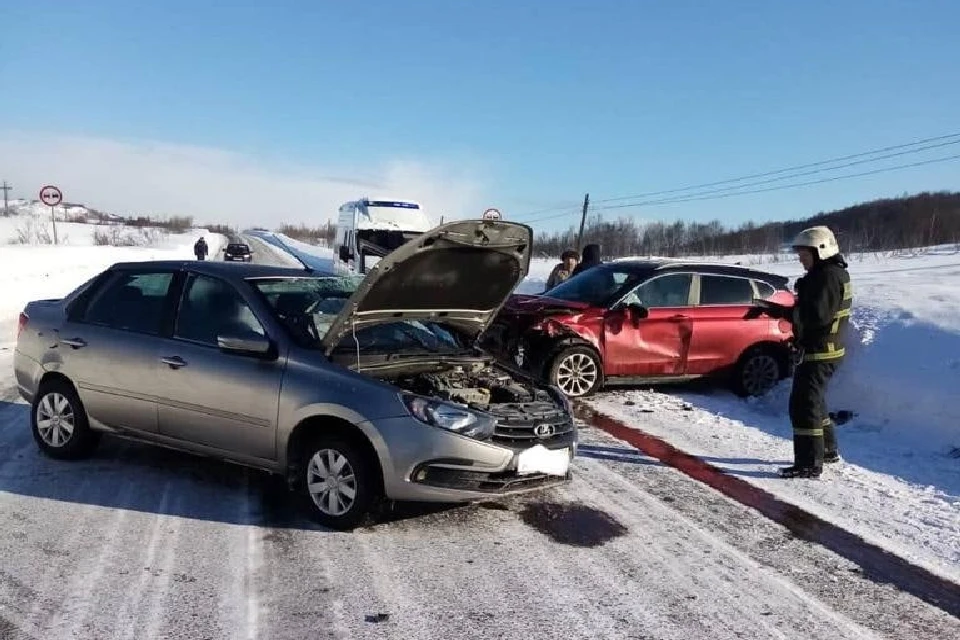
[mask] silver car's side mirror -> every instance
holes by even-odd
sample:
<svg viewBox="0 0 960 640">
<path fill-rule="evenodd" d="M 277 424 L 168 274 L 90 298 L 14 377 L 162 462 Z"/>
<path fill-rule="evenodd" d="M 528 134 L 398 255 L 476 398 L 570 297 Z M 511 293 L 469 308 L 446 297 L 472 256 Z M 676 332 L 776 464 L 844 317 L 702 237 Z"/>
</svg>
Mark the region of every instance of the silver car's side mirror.
<svg viewBox="0 0 960 640">
<path fill-rule="evenodd" d="M 265 356 L 269 354 L 272 346 L 270 340 L 264 336 L 253 332 L 236 332 L 232 331 L 219 334 L 217 338 L 218 347 L 223 351 L 230 353 L 234 353 L 246 355 Z"/>
</svg>

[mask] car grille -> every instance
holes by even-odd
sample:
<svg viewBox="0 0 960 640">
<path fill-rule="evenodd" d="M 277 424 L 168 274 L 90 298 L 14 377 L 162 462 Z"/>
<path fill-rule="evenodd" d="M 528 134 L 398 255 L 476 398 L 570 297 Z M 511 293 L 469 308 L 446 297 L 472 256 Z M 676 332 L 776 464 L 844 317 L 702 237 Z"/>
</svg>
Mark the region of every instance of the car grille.
<svg viewBox="0 0 960 640">
<path fill-rule="evenodd" d="M 553 445 L 567 444 L 571 441 L 574 428 L 572 416 L 567 415 L 565 411 L 551 402 L 532 402 L 528 403 L 515 403 L 496 405 L 493 411 L 497 419 L 492 441 L 504 444 L 525 447 L 541 444 L 549 448 Z M 537 430 L 545 424 L 553 431 L 548 435 L 538 435 Z"/>
</svg>

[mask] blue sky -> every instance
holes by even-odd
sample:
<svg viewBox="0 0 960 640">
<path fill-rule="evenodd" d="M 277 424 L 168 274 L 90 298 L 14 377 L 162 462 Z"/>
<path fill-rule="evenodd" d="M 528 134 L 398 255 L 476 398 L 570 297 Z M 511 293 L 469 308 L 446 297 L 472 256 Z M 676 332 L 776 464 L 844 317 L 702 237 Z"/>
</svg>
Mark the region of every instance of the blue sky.
<svg viewBox="0 0 960 640">
<path fill-rule="evenodd" d="M 14 176 L 15 188 L 58 179 L 86 199 L 115 207 L 184 208 L 203 217 L 236 217 L 245 222 L 325 218 L 326 199 L 367 193 L 367 182 L 402 189 L 455 217 L 498 205 L 508 218 L 536 220 L 558 212 L 530 212 L 578 202 L 586 191 L 596 200 L 708 182 L 960 131 L 960 39 L 955 38 L 960 6 L 956 1 L 779 1 L 430 0 L 346 2 L 302 1 L 213 3 L 96 1 L 77 3 L 0 0 L 4 36 L 0 42 L 0 177 Z M 728 223 L 797 217 L 867 199 L 926 189 L 958 188 L 959 161 L 809 187 L 719 200 L 604 212 L 660 219 L 721 220 Z M 960 153 L 959 145 L 889 161 L 886 165 Z M 302 188 L 313 195 L 271 206 L 281 193 Z M 566 227 L 575 217 L 542 219 L 542 228 Z M 202 184 L 213 185 L 219 195 L 204 194 Z M 188 174 L 205 178 L 200 185 L 189 182 Z"/>
</svg>

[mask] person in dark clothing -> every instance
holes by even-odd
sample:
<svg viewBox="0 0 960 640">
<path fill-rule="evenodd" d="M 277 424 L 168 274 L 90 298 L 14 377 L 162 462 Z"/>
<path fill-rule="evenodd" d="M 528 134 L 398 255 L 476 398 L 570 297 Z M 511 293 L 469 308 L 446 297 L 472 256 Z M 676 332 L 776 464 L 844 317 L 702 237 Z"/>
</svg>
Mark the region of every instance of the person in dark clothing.
<svg viewBox="0 0 960 640">
<path fill-rule="evenodd" d="M 802 231 L 792 243 L 806 272 L 796 283 L 796 305 L 792 308 L 760 301 L 764 313 L 792 321 L 795 343 L 802 356 L 794 373 L 792 390 L 789 402 L 789 412 L 793 428 L 794 464 L 779 471 L 782 478 L 819 478 L 824 464 L 840 461 L 833 422 L 828 413 L 825 400 L 828 384 L 845 357 L 844 342 L 853 300 L 851 280 L 834 235 L 827 227 L 819 226 Z"/>
<path fill-rule="evenodd" d="M 581 260 L 574 269 L 571 275 L 572 278 L 585 270 L 601 263 L 600 252 L 600 244 L 589 244 L 584 246 Z"/>
<path fill-rule="evenodd" d="M 570 277 L 579 260 L 579 255 L 577 251 L 573 250 L 565 250 L 561 256 L 561 262 L 557 264 L 551 272 L 547 280 L 545 292 L 550 290 Z"/>
<path fill-rule="evenodd" d="M 200 237 L 194 246 L 194 252 L 197 260 L 205 260 L 206 257 L 209 251 L 208 245 L 203 237 Z"/>
</svg>

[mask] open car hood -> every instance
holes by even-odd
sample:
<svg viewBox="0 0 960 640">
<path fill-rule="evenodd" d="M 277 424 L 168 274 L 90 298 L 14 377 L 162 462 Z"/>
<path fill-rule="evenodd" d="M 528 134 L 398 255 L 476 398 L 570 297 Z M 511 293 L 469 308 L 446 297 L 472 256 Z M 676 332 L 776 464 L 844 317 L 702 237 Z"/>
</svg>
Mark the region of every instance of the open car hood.
<svg viewBox="0 0 960 640">
<path fill-rule="evenodd" d="M 464 220 L 441 225 L 409 241 L 387 255 L 369 272 L 332 323 L 323 339 L 324 350 L 329 355 L 346 335 L 361 327 L 405 320 L 428 320 L 452 326 L 475 338 L 487 328 L 512 292 L 528 273 L 533 232 L 529 226 L 512 222 L 480 220 Z"/>
</svg>

